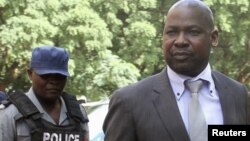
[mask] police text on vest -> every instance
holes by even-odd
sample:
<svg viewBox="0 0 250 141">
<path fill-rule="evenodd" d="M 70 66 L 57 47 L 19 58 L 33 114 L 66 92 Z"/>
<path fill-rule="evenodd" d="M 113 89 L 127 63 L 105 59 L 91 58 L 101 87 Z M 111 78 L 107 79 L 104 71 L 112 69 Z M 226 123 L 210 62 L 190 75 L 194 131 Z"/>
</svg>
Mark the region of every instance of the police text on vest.
<svg viewBox="0 0 250 141">
<path fill-rule="evenodd" d="M 68 134 L 54 133 L 44 132 L 43 135 L 43 141 L 80 141 L 80 135 L 78 134 Z"/>
</svg>

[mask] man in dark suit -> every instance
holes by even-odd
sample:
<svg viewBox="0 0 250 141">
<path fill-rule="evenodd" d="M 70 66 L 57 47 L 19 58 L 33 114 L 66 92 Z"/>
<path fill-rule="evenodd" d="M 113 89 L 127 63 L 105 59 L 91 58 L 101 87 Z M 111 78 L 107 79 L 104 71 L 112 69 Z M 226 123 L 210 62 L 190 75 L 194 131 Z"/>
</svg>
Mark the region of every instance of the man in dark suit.
<svg viewBox="0 0 250 141">
<path fill-rule="evenodd" d="M 103 125 L 103 129 L 105 134 L 105 141 L 190 141 L 189 130 L 188 105 L 191 98 L 190 91 L 186 89 L 184 82 L 189 81 L 202 80 L 203 85 L 200 90 L 198 98 L 207 124 L 216 124 L 220 125 L 227 124 L 247 124 L 247 90 L 244 85 L 228 77 L 217 71 L 211 70 L 209 59 L 211 48 L 217 46 L 218 38 L 218 33 L 214 26 L 213 14 L 209 7 L 204 2 L 196 0 L 180 0 L 171 7 L 167 14 L 163 35 L 163 41 L 162 45 L 163 51 L 167 65 L 161 72 L 157 74 L 144 79 L 136 83 L 117 90 L 112 95 L 109 106 L 109 111 L 106 117 Z M 206 136 L 203 140 L 207 140 Z"/>
</svg>

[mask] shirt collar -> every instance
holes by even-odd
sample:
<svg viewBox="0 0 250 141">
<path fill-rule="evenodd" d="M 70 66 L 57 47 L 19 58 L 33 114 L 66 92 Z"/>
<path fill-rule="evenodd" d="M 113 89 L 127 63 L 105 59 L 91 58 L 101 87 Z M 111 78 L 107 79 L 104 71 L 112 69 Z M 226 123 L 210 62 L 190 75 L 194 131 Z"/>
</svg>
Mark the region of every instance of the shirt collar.
<svg viewBox="0 0 250 141">
<path fill-rule="evenodd" d="M 214 84 L 211 73 L 211 68 L 209 62 L 208 64 L 204 70 L 198 75 L 197 76 L 192 78 L 192 77 L 187 76 L 180 74 L 179 74 L 175 72 L 168 66 L 167 67 L 167 73 L 170 80 L 173 91 L 177 99 L 180 99 L 183 94 L 185 89 L 184 82 L 184 81 L 188 79 L 192 81 L 194 81 L 199 79 L 206 80 L 204 81 L 208 82 L 208 88 L 211 90 L 215 89 Z"/>
<path fill-rule="evenodd" d="M 46 120 L 47 119 L 50 117 L 48 113 L 44 110 L 42 106 L 35 95 L 32 86 L 27 93 L 27 95 L 37 108 L 38 109 L 41 114 L 42 112 L 42 116 L 45 116 Z M 60 122 L 64 121 L 67 117 L 66 112 L 67 114 L 67 109 L 64 101 L 62 97 L 60 97 L 61 103 L 61 109 L 60 118 Z M 52 119 L 50 122 L 54 122 Z"/>
</svg>

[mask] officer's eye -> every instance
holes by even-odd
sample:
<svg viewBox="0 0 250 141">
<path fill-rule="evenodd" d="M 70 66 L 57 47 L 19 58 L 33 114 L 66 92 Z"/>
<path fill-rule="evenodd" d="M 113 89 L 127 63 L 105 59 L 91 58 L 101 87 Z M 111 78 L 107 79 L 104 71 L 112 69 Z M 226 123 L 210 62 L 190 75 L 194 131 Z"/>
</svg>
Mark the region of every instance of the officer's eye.
<svg viewBox="0 0 250 141">
<path fill-rule="evenodd" d="M 47 80 L 50 76 L 50 74 L 46 74 L 42 75 L 39 75 L 42 79 Z"/>
<path fill-rule="evenodd" d="M 47 80 L 51 78 L 55 79 L 60 80 L 66 79 L 66 76 L 59 74 L 46 74 L 42 75 L 39 75 L 42 79 Z"/>
</svg>

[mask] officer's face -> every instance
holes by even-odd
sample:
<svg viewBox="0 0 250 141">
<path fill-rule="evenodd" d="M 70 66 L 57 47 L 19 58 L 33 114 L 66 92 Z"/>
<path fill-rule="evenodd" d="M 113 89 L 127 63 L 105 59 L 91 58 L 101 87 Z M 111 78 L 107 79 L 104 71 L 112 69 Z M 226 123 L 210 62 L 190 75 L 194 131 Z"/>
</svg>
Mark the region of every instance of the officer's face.
<svg viewBox="0 0 250 141">
<path fill-rule="evenodd" d="M 29 77 L 32 82 L 32 86 L 34 91 L 36 95 L 40 100 L 44 100 L 50 102 L 54 101 L 60 97 L 61 95 L 65 86 L 67 79 L 67 77 L 63 75 L 59 74 L 52 74 L 38 75 L 34 70 L 30 69 L 31 70 L 28 70 Z"/>
<path fill-rule="evenodd" d="M 164 52 L 165 59 L 167 63 L 172 69 L 178 73 L 183 74 L 189 76 L 196 76 L 207 66 L 209 58 L 210 52 L 210 47 L 217 42 L 217 31 L 213 30 L 210 25 L 211 21 L 208 17 L 207 13 L 203 11 L 199 8 L 181 6 L 173 9 L 168 13 L 165 25 L 163 36 L 163 43 L 162 45 Z"/>
</svg>

